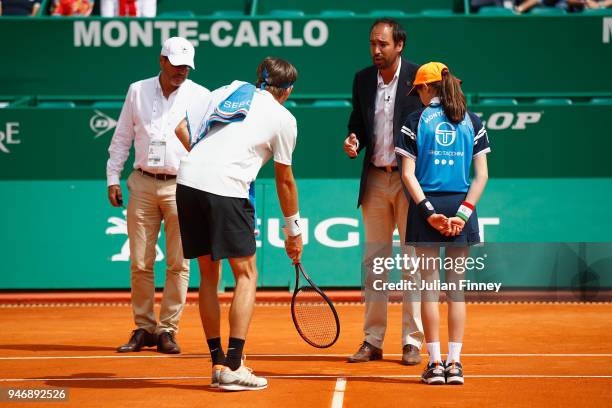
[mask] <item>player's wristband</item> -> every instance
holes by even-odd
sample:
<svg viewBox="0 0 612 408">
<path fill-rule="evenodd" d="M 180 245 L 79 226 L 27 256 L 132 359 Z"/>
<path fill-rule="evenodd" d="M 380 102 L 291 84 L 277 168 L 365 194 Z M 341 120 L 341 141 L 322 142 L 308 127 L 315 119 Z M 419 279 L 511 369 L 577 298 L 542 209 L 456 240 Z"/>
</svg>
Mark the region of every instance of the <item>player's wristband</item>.
<svg viewBox="0 0 612 408">
<path fill-rule="evenodd" d="M 301 225 L 301 221 L 299 211 L 297 213 L 289 217 L 284 217 L 285 226 L 288 236 L 296 236 L 302 234 Z"/>
<path fill-rule="evenodd" d="M 467 222 L 474 210 L 474 206 L 468 202 L 464 200 L 457 211 L 456 216 L 460 218 L 465 222 Z"/>
<path fill-rule="evenodd" d="M 417 206 L 422 216 L 427 220 L 430 216 L 436 214 L 435 210 L 433 206 L 428 199 L 423 199 Z"/>
</svg>

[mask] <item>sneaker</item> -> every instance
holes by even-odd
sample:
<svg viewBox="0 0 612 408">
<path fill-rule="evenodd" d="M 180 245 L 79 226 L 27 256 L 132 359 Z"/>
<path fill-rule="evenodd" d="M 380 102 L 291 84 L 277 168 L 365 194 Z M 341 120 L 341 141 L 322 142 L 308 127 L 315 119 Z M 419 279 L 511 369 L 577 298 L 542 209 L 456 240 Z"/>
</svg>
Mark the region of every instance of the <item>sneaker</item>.
<svg viewBox="0 0 612 408">
<path fill-rule="evenodd" d="M 423 372 L 421 377 L 421 381 L 429 385 L 436 385 L 445 384 L 445 375 L 444 366 L 439 361 L 434 363 L 429 363 Z"/>
<path fill-rule="evenodd" d="M 445 367 L 445 375 L 447 384 L 456 385 L 463 385 L 464 383 L 463 371 L 462 366 L 460 362 L 453 362 L 451 363 L 447 363 Z"/>
<path fill-rule="evenodd" d="M 268 383 L 266 379 L 262 377 L 258 377 L 254 375 L 251 369 L 242 364 L 238 369 L 232 370 L 228 367 L 223 367 L 219 376 L 219 383 L 218 387 L 221 389 L 231 391 L 238 391 L 261 390 L 267 388 Z"/>
<path fill-rule="evenodd" d="M 219 387 L 219 380 L 220 374 L 224 366 L 220 365 L 215 365 L 212 367 L 211 382 L 210 387 L 215 388 Z"/>
</svg>

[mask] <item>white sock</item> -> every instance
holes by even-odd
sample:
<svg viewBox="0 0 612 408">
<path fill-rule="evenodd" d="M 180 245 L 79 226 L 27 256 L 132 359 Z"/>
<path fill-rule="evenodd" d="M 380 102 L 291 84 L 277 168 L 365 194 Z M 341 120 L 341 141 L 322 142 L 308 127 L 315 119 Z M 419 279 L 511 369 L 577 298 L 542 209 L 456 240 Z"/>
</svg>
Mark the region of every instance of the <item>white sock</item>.
<svg viewBox="0 0 612 408">
<path fill-rule="evenodd" d="M 434 342 L 432 343 L 427 343 L 426 345 L 429 356 L 429 363 L 441 362 L 440 342 Z"/>
<path fill-rule="evenodd" d="M 449 349 L 447 360 L 448 363 L 456 362 L 460 362 L 460 356 L 462 345 L 462 343 L 450 342 L 448 344 L 448 351 Z"/>
</svg>

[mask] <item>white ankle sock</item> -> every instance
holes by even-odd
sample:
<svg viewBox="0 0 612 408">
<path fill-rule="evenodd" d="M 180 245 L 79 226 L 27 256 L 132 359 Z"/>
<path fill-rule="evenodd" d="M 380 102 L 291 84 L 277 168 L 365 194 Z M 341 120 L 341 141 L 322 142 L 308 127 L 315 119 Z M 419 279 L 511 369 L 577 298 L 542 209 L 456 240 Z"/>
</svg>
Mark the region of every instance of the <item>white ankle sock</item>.
<svg viewBox="0 0 612 408">
<path fill-rule="evenodd" d="M 448 344 L 448 353 L 447 362 L 460 362 L 460 355 L 462 347 L 462 343 L 450 342 Z"/>
<path fill-rule="evenodd" d="M 441 362 L 440 342 L 434 342 L 432 343 L 427 343 L 426 345 L 429 356 L 429 363 Z"/>
</svg>

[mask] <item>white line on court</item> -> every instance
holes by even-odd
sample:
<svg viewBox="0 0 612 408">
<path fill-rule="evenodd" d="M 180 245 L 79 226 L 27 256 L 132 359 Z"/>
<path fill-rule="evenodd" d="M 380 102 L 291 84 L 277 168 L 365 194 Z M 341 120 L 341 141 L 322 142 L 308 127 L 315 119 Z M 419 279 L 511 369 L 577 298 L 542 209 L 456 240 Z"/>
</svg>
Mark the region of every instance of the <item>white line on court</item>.
<svg viewBox="0 0 612 408">
<path fill-rule="evenodd" d="M 35 382 L 46 381 L 50 382 L 77 381 L 133 381 L 156 380 L 170 381 L 193 380 L 210 380 L 211 376 L 178 376 L 176 377 L 92 377 L 40 378 L 1 378 L 0 382 Z M 513 375 L 493 374 L 488 375 L 466 375 L 465 378 L 492 378 L 496 379 L 501 378 L 530 379 L 612 379 L 612 375 Z M 338 378 L 337 375 L 268 375 L 267 378 L 288 379 L 298 379 L 302 378 L 315 379 L 319 378 L 321 379 Z M 344 379 L 350 378 L 357 379 L 384 378 L 420 378 L 420 375 L 343 375 Z"/>
<path fill-rule="evenodd" d="M 184 354 L 182 355 L 102 355 L 80 356 L 22 356 L 0 357 L 0 360 L 50 360 L 73 359 L 124 359 L 169 358 L 196 358 L 209 359 L 209 354 Z M 571 354 L 563 353 L 524 353 L 520 354 L 514 353 L 463 353 L 461 357 L 549 357 L 562 358 L 585 357 L 612 357 L 612 353 Z M 348 354 L 248 354 L 254 358 L 263 357 L 276 358 L 299 357 L 346 357 Z M 385 353 L 384 356 L 389 357 L 398 357 L 403 354 L 395 354 Z M 428 355 L 422 352 L 423 357 Z"/>
<path fill-rule="evenodd" d="M 335 388 L 331 405 L 331 408 L 343 408 L 343 403 L 344 393 L 346 389 L 346 385 L 347 381 L 346 378 L 337 378 Z"/>
</svg>

